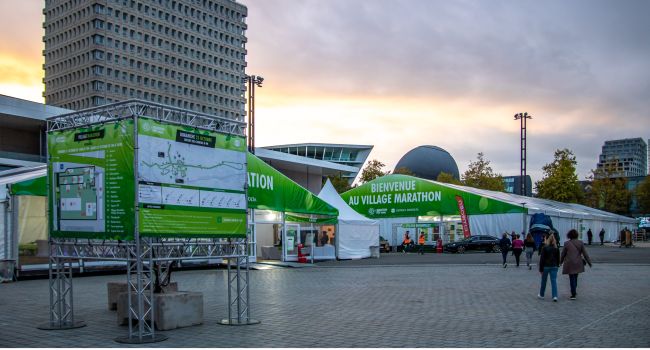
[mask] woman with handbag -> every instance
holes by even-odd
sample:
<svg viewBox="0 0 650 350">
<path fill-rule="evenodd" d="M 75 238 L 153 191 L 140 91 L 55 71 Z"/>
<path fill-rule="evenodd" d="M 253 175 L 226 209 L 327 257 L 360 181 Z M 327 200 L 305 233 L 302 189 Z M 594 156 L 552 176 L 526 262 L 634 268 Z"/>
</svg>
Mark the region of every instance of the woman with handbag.
<svg viewBox="0 0 650 350">
<path fill-rule="evenodd" d="M 568 274 L 570 283 L 571 293 L 570 300 L 576 300 L 577 294 L 576 290 L 577 286 L 578 274 L 585 271 L 584 265 L 589 264 L 590 268 L 593 265 L 587 252 L 583 242 L 578 239 L 578 233 L 574 228 L 566 234 L 569 241 L 565 242 L 564 247 L 561 254 L 560 263 L 563 264 L 562 274 Z"/>
</svg>

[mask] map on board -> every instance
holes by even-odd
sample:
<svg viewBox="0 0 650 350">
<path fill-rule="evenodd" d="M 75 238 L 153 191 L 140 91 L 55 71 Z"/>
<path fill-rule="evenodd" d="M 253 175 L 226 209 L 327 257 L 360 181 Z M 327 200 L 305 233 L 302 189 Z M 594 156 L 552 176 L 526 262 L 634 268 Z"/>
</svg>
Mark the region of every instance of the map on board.
<svg viewBox="0 0 650 350">
<path fill-rule="evenodd" d="M 167 184 L 193 186 L 207 188 L 231 190 L 240 190 L 244 188 L 245 174 L 245 153 L 225 149 L 211 148 L 144 135 L 139 135 L 139 173 L 141 181 Z"/>
</svg>

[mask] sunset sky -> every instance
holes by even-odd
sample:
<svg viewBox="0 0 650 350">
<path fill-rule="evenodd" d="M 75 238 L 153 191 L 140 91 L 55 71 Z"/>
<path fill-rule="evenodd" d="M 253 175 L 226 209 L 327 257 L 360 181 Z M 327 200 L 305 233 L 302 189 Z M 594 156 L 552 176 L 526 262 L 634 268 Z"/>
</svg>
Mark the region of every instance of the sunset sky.
<svg viewBox="0 0 650 350">
<path fill-rule="evenodd" d="M 569 148 L 576 154 L 581 180 L 595 167 L 602 143 L 608 139 L 640 137 L 650 138 L 650 1 L 519 1 L 353 0 L 243 0 L 249 11 L 247 73 L 264 76 L 264 86 L 256 93 L 257 146 L 309 142 L 365 144 L 375 145 L 370 157 L 382 160 L 391 170 L 402 155 L 415 146 L 427 144 L 444 148 L 455 158 L 462 173 L 479 152 L 484 152 L 496 172 L 506 175 L 519 174 L 519 122 L 513 120 L 514 113 L 525 112 L 534 115 L 528 124 L 528 172 L 535 182 L 542 177 L 541 166 L 552 161 L 554 149 Z M 42 102 L 42 0 L 1 0 L 0 5 L 0 94 Z"/>
</svg>

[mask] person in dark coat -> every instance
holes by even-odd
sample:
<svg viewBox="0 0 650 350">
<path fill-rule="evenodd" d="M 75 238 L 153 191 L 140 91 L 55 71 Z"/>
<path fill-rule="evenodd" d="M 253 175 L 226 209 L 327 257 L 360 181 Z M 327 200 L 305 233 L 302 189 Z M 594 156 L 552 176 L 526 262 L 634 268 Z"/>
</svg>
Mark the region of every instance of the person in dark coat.
<svg viewBox="0 0 650 350">
<path fill-rule="evenodd" d="M 604 228 L 601 228 L 601 231 L 599 233 L 600 245 L 604 245 L 604 240 L 605 232 Z"/>
<path fill-rule="evenodd" d="M 591 230 L 592 229 L 588 229 L 587 234 L 588 241 L 588 245 L 591 245 L 592 243 L 593 238 L 593 234 Z"/>
<path fill-rule="evenodd" d="M 543 299 L 545 294 L 547 279 L 550 275 L 553 302 L 557 302 L 558 298 L 557 283 L 557 273 L 560 262 L 560 255 L 554 235 L 549 235 L 540 251 L 539 270 L 541 277 L 541 284 L 538 298 Z"/>
<path fill-rule="evenodd" d="M 578 239 L 578 233 L 574 228 L 568 232 L 567 237 L 570 241 L 565 242 L 561 255 L 560 263 L 563 264 L 562 274 L 568 274 L 570 283 L 571 293 L 570 300 L 576 300 L 577 292 L 577 286 L 578 274 L 585 271 L 584 267 L 585 263 L 591 267 L 592 263 L 583 242 Z M 583 257 L 585 261 L 583 264 Z"/>
<path fill-rule="evenodd" d="M 508 238 L 508 234 L 506 231 L 502 236 L 501 241 L 500 239 L 499 244 L 502 255 L 503 264 L 503 268 L 507 268 L 507 257 L 509 249 L 510 249 L 511 243 L 510 239 Z"/>
</svg>

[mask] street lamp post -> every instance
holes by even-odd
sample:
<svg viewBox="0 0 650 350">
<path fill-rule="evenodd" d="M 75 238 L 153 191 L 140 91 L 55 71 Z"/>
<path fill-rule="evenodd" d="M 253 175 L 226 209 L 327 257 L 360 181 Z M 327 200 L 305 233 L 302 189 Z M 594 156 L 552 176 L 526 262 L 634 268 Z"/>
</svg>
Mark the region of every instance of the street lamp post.
<svg viewBox="0 0 650 350">
<path fill-rule="evenodd" d="M 532 115 L 528 115 L 525 111 L 525 113 L 519 113 L 514 115 L 514 120 L 520 120 L 521 124 L 521 167 L 520 167 L 521 195 L 525 196 L 527 195 L 526 188 L 526 126 L 526 119 L 532 119 Z"/>
<path fill-rule="evenodd" d="M 248 149 L 251 153 L 255 154 L 255 86 L 262 87 L 263 77 L 254 75 L 246 75 L 245 80 L 248 85 Z"/>
</svg>

